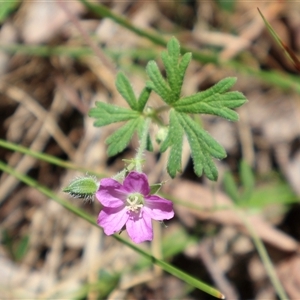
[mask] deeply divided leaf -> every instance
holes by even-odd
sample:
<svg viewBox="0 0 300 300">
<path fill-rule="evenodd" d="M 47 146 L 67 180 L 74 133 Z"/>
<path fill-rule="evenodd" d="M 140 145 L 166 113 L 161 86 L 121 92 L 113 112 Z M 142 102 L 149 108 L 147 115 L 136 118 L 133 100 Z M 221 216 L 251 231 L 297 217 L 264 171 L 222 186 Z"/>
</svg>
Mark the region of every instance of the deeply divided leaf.
<svg viewBox="0 0 300 300">
<path fill-rule="evenodd" d="M 186 134 L 191 150 L 194 165 L 194 169 L 197 176 L 201 176 L 204 172 L 209 179 L 213 180 L 217 180 L 218 174 L 217 169 L 212 159 L 213 157 L 220 159 L 226 157 L 226 153 L 222 146 L 215 141 L 207 132 L 202 129 L 198 123 L 191 119 L 191 117 L 183 113 L 179 113 L 172 109 L 170 113 L 169 128 L 168 136 L 162 144 L 161 147 L 161 151 L 165 151 L 170 146 L 170 154 L 168 162 L 168 171 L 171 177 L 175 177 L 176 172 L 180 172 L 181 168 L 182 138 L 184 133 Z"/>
<path fill-rule="evenodd" d="M 147 87 L 144 88 L 137 100 L 131 85 L 128 79 L 123 73 L 118 73 L 116 81 L 116 87 L 120 93 L 129 105 L 131 109 L 116 106 L 111 104 L 100 102 L 96 102 L 96 107 L 91 109 L 89 112 L 89 116 L 95 118 L 94 126 L 98 126 L 98 127 L 122 121 L 128 121 L 128 122 L 112 134 L 106 141 L 109 146 L 108 149 L 108 155 L 111 156 L 116 154 L 124 150 L 130 141 L 135 131 L 137 131 L 140 136 L 141 134 L 143 125 L 146 117 L 143 113 L 145 107 L 151 93 L 151 89 Z M 147 149 L 151 151 L 153 148 L 149 135 L 147 138 Z"/>
<path fill-rule="evenodd" d="M 187 136 L 190 147 L 194 165 L 194 169 L 197 176 L 201 176 L 203 171 L 210 180 L 217 180 L 218 172 L 216 167 L 211 157 L 221 159 L 226 157 L 226 153 L 223 147 L 219 144 L 193 120 L 186 114 L 177 113 L 177 116 Z"/>
<path fill-rule="evenodd" d="M 138 111 L 141 112 L 143 111 L 148 100 L 151 92 L 151 89 L 150 89 L 146 87 L 142 90 L 142 91 L 138 99 L 137 108 Z"/>
<path fill-rule="evenodd" d="M 135 131 L 138 127 L 140 122 L 141 122 L 141 118 L 137 118 L 127 122 L 127 123 L 116 131 L 110 136 L 107 138 L 106 142 L 109 146 L 108 149 L 108 155 L 111 156 L 115 155 L 125 149 L 129 143 Z"/>
<path fill-rule="evenodd" d="M 147 87 L 155 91 L 163 99 L 169 104 L 170 100 L 171 91 L 167 84 L 165 80 L 162 76 L 157 65 L 154 61 L 150 61 L 147 65 L 146 69 L 147 73 L 151 80 L 146 83 Z"/>
<path fill-rule="evenodd" d="M 147 85 L 148 87 L 152 89 L 161 96 L 162 100 L 168 104 L 172 104 L 179 100 L 184 77 L 186 69 L 191 59 L 191 54 L 189 53 L 185 54 L 180 61 L 180 47 L 179 43 L 176 38 L 172 38 L 169 42 L 167 47 L 169 52 L 162 52 L 161 56 L 166 72 L 166 81 L 159 70 L 158 67 L 154 61 L 149 61 L 147 68 L 147 73 L 151 80 Z"/>
<path fill-rule="evenodd" d="M 178 121 L 178 119 L 176 116 L 176 112 L 173 110 L 170 111 L 169 129 L 168 134 L 166 138 L 161 145 L 161 152 L 162 152 L 166 151 L 168 147 L 170 147 L 170 151 L 167 168 L 169 175 L 173 178 L 175 177 L 177 172 L 181 172 L 181 162 L 182 150 L 183 138 L 184 132 Z"/>
<path fill-rule="evenodd" d="M 116 85 L 117 89 L 119 92 L 127 102 L 132 109 L 135 110 L 137 109 L 137 101 L 131 85 L 129 81 L 126 76 L 122 73 L 118 73 L 116 81 Z"/>
<path fill-rule="evenodd" d="M 202 92 L 199 92 L 193 95 L 182 98 L 174 104 L 174 108 L 175 108 L 177 112 L 181 112 L 195 114 L 210 114 L 217 115 L 224 118 L 229 120 L 234 121 L 238 120 L 238 114 L 234 111 L 232 109 L 240 106 L 246 102 L 247 100 L 243 94 L 239 92 L 225 92 L 229 88 L 235 83 L 236 79 L 234 78 L 225 78 L 212 87 Z"/>
<path fill-rule="evenodd" d="M 89 116 L 95 118 L 94 126 L 99 127 L 114 123 L 123 121 L 127 121 L 139 117 L 139 113 L 130 109 L 125 108 L 116 106 L 114 105 L 101 102 L 96 102 L 96 107 L 91 109 L 89 112 Z"/>
</svg>

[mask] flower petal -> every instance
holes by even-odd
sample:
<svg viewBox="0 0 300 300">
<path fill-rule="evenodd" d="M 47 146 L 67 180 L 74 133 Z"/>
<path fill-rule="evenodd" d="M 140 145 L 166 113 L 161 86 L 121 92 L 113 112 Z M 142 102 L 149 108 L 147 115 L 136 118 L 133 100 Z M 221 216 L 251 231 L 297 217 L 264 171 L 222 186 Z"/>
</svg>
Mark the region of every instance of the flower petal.
<svg viewBox="0 0 300 300">
<path fill-rule="evenodd" d="M 140 243 L 146 241 L 151 241 L 153 238 L 153 234 L 151 218 L 149 217 L 144 217 L 143 212 L 141 215 L 143 216 L 139 216 L 139 214 L 131 213 L 129 218 L 126 224 L 126 228 L 129 236 L 132 240 L 132 241 L 136 243 Z"/>
<path fill-rule="evenodd" d="M 159 220 L 170 219 L 174 217 L 173 205 L 172 201 L 162 198 L 156 195 L 151 195 L 146 197 L 145 198 L 145 205 L 143 208 L 143 210 L 147 216 L 148 216 L 155 220 Z"/>
<path fill-rule="evenodd" d="M 129 192 L 132 193 L 137 192 L 146 196 L 149 194 L 150 190 L 150 189 L 147 176 L 143 173 L 135 172 L 137 171 L 131 171 L 125 179 L 123 183 L 123 187 Z"/>
<path fill-rule="evenodd" d="M 124 205 L 127 195 L 127 193 L 121 184 L 117 181 L 113 179 L 109 178 L 105 178 L 100 181 L 100 187 L 98 191 L 96 193 L 96 197 L 103 206 L 110 207 L 119 207 L 123 205 Z"/>
<path fill-rule="evenodd" d="M 99 214 L 97 222 L 99 226 L 103 227 L 104 231 L 106 235 L 111 235 L 120 231 L 128 220 L 129 215 L 126 208 L 114 208 L 104 207 Z"/>
</svg>

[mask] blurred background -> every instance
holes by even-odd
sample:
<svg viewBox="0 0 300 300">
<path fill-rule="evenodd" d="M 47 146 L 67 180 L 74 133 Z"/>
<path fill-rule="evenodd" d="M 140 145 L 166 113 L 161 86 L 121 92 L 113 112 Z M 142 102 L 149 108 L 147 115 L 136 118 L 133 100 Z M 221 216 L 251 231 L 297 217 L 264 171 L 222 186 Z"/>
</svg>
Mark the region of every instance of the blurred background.
<svg viewBox="0 0 300 300">
<path fill-rule="evenodd" d="M 105 140 L 120 124 L 94 129 L 93 120 L 86 115 L 98 100 L 126 107 L 126 103 L 117 92 L 114 84 L 117 71 L 122 70 L 130 79 L 136 93 L 141 91 L 147 78 L 145 67 L 148 61 L 155 59 L 161 68 L 160 52 L 165 49 L 164 42 L 175 36 L 183 46 L 193 52 L 193 60 L 188 68 L 182 94 L 189 95 L 208 88 L 224 77 L 233 76 L 239 78 L 233 89 L 243 92 L 249 101 L 237 110 L 241 121 L 234 123 L 212 116 L 202 116 L 203 127 L 227 150 L 228 158 L 216 162 L 220 175 L 216 184 L 195 176 L 188 148 L 184 146 L 182 174 L 172 181 L 166 173 L 166 155 L 160 155 L 156 145 L 153 153 L 147 153 L 144 170 L 149 176 L 150 183 L 168 180 L 162 191 L 175 200 L 175 218 L 167 223 L 168 227 L 158 226 L 155 230 L 162 235 L 162 242 L 143 243 L 141 247 L 168 261 L 188 273 L 216 287 L 230 299 L 278 299 L 243 220 L 244 216 L 266 247 L 282 284 L 290 299 L 300 299 L 300 261 L 298 251 L 300 236 L 299 200 L 300 188 L 300 124 L 299 79 L 297 71 L 267 30 L 257 10 L 257 6 L 286 45 L 297 55 L 300 50 L 300 1 L 224 1 L 220 0 L 150 1 L 91 1 L 105 7 L 98 10 L 79 1 L 10 1 L 0 3 L 0 138 L 35 151 L 51 155 L 107 176 L 120 171 L 124 165 L 121 159 L 132 158 L 138 145 L 136 139 L 119 156 L 107 158 Z M 26 185 L 2 172 L 0 184 L 0 299 L 213 299 L 157 268 L 128 248 L 68 211 L 35 189 Z M 60 167 L 6 148 L 1 143 L 0 158 L 16 171 L 30 176 L 73 204 L 82 208 L 97 218 L 100 207 L 97 202 L 85 203 L 60 192 L 72 179 L 85 173 Z M 155 107 L 161 105 L 159 97 L 152 95 L 151 105 Z M 232 192 L 232 180 L 241 197 L 236 200 Z"/>
</svg>

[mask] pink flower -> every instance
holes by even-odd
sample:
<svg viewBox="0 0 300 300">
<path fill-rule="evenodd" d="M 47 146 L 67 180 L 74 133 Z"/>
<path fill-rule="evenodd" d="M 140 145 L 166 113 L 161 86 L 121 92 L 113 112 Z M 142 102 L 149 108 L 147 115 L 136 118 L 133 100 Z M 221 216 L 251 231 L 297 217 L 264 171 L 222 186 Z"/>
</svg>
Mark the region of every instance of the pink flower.
<svg viewBox="0 0 300 300">
<path fill-rule="evenodd" d="M 132 171 L 128 175 L 122 184 L 115 180 L 110 178 L 105 178 L 100 181 L 100 187 L 96 194 L 97 199 L 104 206 L 98 217 L 97 224 L 103 228 L 106 235 L 111 235 L 115 233 L 120 232 L 125 225 L 129 236 L 135 243 L 141 243 L 141 242 L 153 239 L 153 233 L 151 219 L 157 220 L 161 221 L 165 219 L 171 219 L 174 215 L 172 202 L 156 195 L 149 195 L 150 189 L 147 176 L 143 173 Z"/>
</svg>

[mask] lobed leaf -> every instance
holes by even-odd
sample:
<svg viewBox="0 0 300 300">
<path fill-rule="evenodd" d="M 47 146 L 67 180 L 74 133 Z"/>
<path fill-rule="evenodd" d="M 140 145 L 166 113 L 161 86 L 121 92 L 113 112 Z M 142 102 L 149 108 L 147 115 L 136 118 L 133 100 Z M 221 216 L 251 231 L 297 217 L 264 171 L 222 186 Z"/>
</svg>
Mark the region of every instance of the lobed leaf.
<svg viewBox="0 0 300 300">
<path fill-rule="evenodd" d="M 137 107 L 137 111 L 141 112 L 143 111 L 148 100 L 151 93 L 151 89 L 150 89 L 147 87 L 145 87 L 142 91 L 138 99 Z"/>
<path fill-rule="evenodd" d="M 174 104 L 174 108 L 179 112 L 197 114 L 201 113 L 204 114 L 211 114 L 220 116 L 229 120 L 234 121 L 238 120 L 238 114 L 230 108 L 235 108 L 240 106 L 246 102 L 247 100 L 243 94 L 239 92 L 230 92 L 224 93 L 227 89 L 233 85 L 236 79 L 234 78 L 225 78 L 215 85 L 206 91 L 200 92 L 190 96 L 182 98 Z"/>
<path fill-rule="evenodd" d="M 185 53 L 182 58 L 177 69 L 178 77 L 178 85 L 179 86 L 175 87 L 175 92 L 178 96 L 178 101 L 180 97 L 181 90 L 183 83 L 186 70 L 191 60 L 192 56 L 192 54 L 190 53 Z"/>
<path fill-rule="evenodd" d="M 166 72 L 168 84 L 170 88 L 170 92 L 172 95 L 170 98 L 173 103 L 175 99 L 176 101 L 176 95 L 174 98 L 174 90 L 176 89 L 177 85 L 177 78 L 178 80 L 177 71 L 177 65 L 174 66 L 173 63 L 172 59 L 168 54 L 167 52 L 162 52 L 161 56 Z"/>
<path fill-rule="evenodd" d="M 171 91 L 167 84 L 165 80 L 162 76 L 157 65 L 155 61 L 151 61 L 147 64 L 146 71 L 148 75 L 152 81 L 146 83 L 146 86 L 151 89 L 155 91 L 163 99 L 168 103 L 170 102 L 170 97 Z"/>
<path fill-rule="evenodd" d="M 147 68 L 147 72 L 151 80 L 147 85 L 147 86 L 155 91 L 167 104 L 171 104 L 176 102 L 180 99 L 180 95 L 184 77 L 186 69 L 191 59 L 191 53 L 186 53 L 180 61 L 180 45 L 176 38 L 173 37 L 167 44 L 168 52 L 162 52 L 161 56 L 164 66 L 166 70 L 166 74 L 167 80 L 164 79 L 159 70 L 159 69 L 154 61 L 149 61 Z"/>
<path fill-rule="evenodd" d="M 178 65 L 178 61 L 180 56 L 180 45 L 178 41 L 175 37 L 172 37 L 168 43 L 167 45 L 168 53 L 169 56 L 171 61 L 171 65 L 172 63 L 173 67 L 176 67 Z"/>
<path fill-rule="evenodd" d="M 137 101 L 131 85 L 129 81 L 126 76 L 123 73 L 119 72 L 116 79 L 116 85 L 117 89 L 129 105 L 130 106 L 132 110 L 137 110 Z"/>
<path fill-rule="evenodd" d="M 217 180 L 218 172 L 216 167 L 212 159 L 214 157 L 220 159 L 226 157 L 226 153 L 223 147 L 219 144 L 206 132 L 199 126 L 199 124 L 192 120 L 188 115 L 180 113 L 176 113 L 177 117 L 187 136 L 189 144 L 190 144 L 191 152 L 194 164 L 194 169 L 197 176 L 201 176 L 204 172 L 210 180 Z"/>
<path fill-rule="evenodd" d="M 139 125 L 140 119 L 142 118 L 137 118 L 127 122 L 126 124 L 117 130 L 111 135 L 107 138 L 106 143 L 109 145 L 108 150 L 108 154 L 109 156 L 113 156 L 122 151 L 126 148 L 130 141 L 135 131 Z"/>
<path fill-rule="evenodd" d="M 237 185 L 231 172 L 229 171 L 228 171 L 224 173 L 224 175 L 223 182 L 225 191 L 232 200 L 236 203 L 238 203 L 240 198 L 240 196 Z"/>
<path fill-rule="evenodd" d="M 111 104 L 100 102 L 96 102 L 96 107 L 91 109 L 89 112 L 89 116 L 94 118 L 97 120 L 93 123 L 95 127 L 99 127 L 118 122 L 122 121 L 126 121 L 137 118 L 140 114 L 137 112 L 130 109 L 125 108 L 116 106 Z"/>
<path fill-rule="evenodd" d="M 183 136 L 184 132 L 178 121 L 178 119 L 176 116 L 176 112 L 172 109 L 170 112 L 169 130 L 166 139 L 162 142 L 160 150 L 162 152 L 166 151 L 169 146 L 170 148 L 170 152 L 168 161 L 167 168 L 169 175 L 173 178 L 175 177 L 177 172 L 181 172 L 181 160 L 182 152 Z"/>
<path fill-rule="evenodd" d="M 212 157 L 220 159 L 226 158 L 226 153 L 223 147 L 218 143 L 189 116 L 183 113 L 178 113 L 175 109 L 171 109 L 170 113 L 169 128 L 168 134 L 166 138 L 162 143 L 160 150 L 162 152 L 166 151 L 170 146 L 170 153 L 167 168 L 168 172 L 171 177 L 175 177 L 177 172 L 181 172 L 181 160 L 183 137 L 184 133 L 186 134 L 189 143 L 194 164 L 194 169 L 197 176 L 201 176 L 204 172 L 210 180 L 217 180 L 218 172 L 216 167 L 212 159 Z"/>
</svg>

